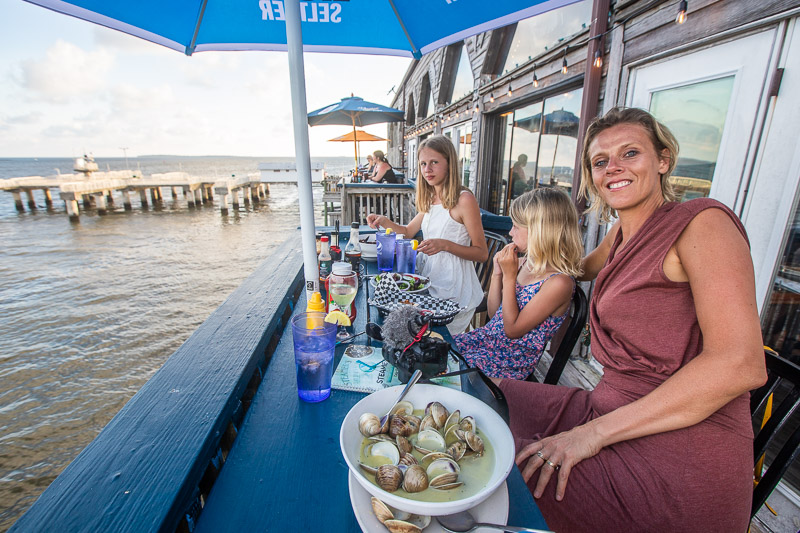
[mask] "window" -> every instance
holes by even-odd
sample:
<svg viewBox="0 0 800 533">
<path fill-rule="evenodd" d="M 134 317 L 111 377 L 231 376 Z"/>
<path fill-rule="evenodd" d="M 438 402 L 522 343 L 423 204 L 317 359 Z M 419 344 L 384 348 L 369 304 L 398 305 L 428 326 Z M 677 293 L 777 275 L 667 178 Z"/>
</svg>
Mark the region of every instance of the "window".
<svg viewBox="0 0 800 533">
<path fill-rule="evenodd" d="M 457 101 L 469 94 L 474 90 L 474 77 L 466 48 L 462 43 L 451 99 L 450 97 L 450 103 Z"/>
<path fill-rule="evenodd" d="M 500 70 L 499 74 L 513 70 L 544 51 L 564 38 L 579 31 L 591 21 L 592 4 L 591 0 L 584 0 L 580 2 L 562 7 L 518 22 L 514 34 L 504 66 Z"/>
<path fill-rule="evenodd" d="M 733 90 L 734 75 L 655 92 L 651 96 L 650 109 L 651 113 L 670 129 L 679 142 L 680 150 L 677 165 L 670 180 L 681 201 L 699 197 L 708 197 L 720 148 L 722 136 Z"/>
<path fill-rule="evenodd" d="M 435 112 L 435 108 L 433 96 L 433 92 L 431 88 L 430 77 L 426 74 L 421 83 L 420 102 L 425 104 L 425 107 L 421 107 L 419 111 L 419 117 L 424 118 L 432 116 Z"/>
<path fill-rule="evenodd" d="M 472 124 L 470 120 L 445 129 L 443 130 L 443 134 L 452 140 L 459 158 L 459 170 L 461 174 L 462 184 L 466 187 L 470 188 L 471 164 L 471 143 L 472 137 L 471 130 Z"/>
<path fill-rule="evenodd" d="M 501 116 L 500 135 L 500 156 L 493 164 L 494 168 L 489 186 L 488 210 L 497 214 L 506 214 L 511 201 L 525 192 L 538 187 L 561 187 L 571 192 L 575 158 L 577 153 L 577 139 L 582 93 L 582 87 L 575 90 L 516 109 Z"/>
</svg>

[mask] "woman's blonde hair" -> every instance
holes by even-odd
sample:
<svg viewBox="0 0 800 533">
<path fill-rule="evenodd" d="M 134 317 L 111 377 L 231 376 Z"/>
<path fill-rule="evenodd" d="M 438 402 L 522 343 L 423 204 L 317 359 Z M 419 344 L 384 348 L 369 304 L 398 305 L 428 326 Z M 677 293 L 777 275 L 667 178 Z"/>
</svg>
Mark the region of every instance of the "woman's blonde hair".
<svg viewBox="0 0 800 533">
<path fill-rule="evenodd" d="M 452 141 L 444 135 L 435 135 L 422 141 L 418 148 L 418 162 L 422 150 L 427 148 L 434 151 L 443 156 L 448 165 L 448 177 L 444 183 L 440 199 L 443 207 L 449 211 L 457 205 L 460 193 L 465 188 L 460 184 L 459 159 Z M 416 207 L 418 212 L 428 212 L 432 203 L 435 193 L 434 187 L 429 184 L 422 176 L 422 171 L 418 164 L 419 177 L 416 190 Z"/>
<path fill-rule="evenodd" d="M 527 249 L 525 253 L 526 264 L 534 274 L 542 274 L 548 266 L 576 278 L 582 274 L 581 263 L 583 255 L 583 248 L 576 209 L 570 197 L 562 190 L 556 187 L 548 188 L 541 187 L 525 193 L 513 200 L 510 207 L 510 215 L 515 225 L 528 230 Z"/>
<path fill-rule="evenodd" d="M 593 212 L 597 214 L 601 221 L 608 222 L 611 218 L 616 216 L 616 211 L 603 200 L 592 180 L 592 171 L 589 147 L 596 137 L 602 132 L 612 127 L 622 124 L 636 124 L 642 126 L 646 131 L 654 147 L 658 157 L 662 159 L 664 150 L 668 151 L 669 165 L 667 171 L 660 176 L 662 198 L 668 202 L 675 201 L 677 198 L 668 179 L 676 167 L 679 151 L 679 143 L 667 127 L 662 124 L 647 111 L 637 108 L 627 108 L 618 107 L 610 109 L 604 116 L 597 118 L 591 122 L 586 132 L 581 157 L 582 177 L 578 196 L 591 200 L 591 205 L 587 212 Z"/>
</svg>

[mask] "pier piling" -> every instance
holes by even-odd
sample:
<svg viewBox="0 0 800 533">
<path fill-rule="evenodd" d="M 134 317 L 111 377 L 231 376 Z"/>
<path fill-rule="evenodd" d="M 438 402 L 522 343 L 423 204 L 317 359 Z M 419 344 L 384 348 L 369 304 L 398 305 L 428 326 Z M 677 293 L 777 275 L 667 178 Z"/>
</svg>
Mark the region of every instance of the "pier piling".
<svg viewBox="0 0 800 533">
<path fill-rule="evenodd" d="M 142 207 L 145 208 L 148 206 L 147 193 L 146 189 L 139 189 L 140 201 Z"/>
<path fill-rule="evenodd" d="M 51 193 L 49 189 L 46 188 L 42 189 L 45 199 L 45 203 L 48 208 L 52 208 L 53 204 Z"/>
<path fill-rule="evenodd" d="M 12 194 L 14 199 L 16 210 L 19 212 L 23 212 L 25 211 L 23 202 L 22 201 L 21 196 L 19 191 L 12 191 Z"/>
<path fill-rule="evenodd" d="M 132 210 L 132 206 L 130 197 L 130 193 L 128 189 L 124 189 L 122 192 L 123 198 L 123 205 L 125 210 L 127 211 Z"/>
</svg>

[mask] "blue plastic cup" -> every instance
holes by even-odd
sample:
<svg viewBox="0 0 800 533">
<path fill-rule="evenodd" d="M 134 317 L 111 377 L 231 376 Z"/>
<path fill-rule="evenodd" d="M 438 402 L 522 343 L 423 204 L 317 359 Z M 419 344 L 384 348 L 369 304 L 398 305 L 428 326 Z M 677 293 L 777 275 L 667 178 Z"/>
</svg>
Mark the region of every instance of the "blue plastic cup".
<svg viewBox="0 0 800 533">
<path fill-rule="evenodd" d="M 319 312 L 307 312 L 295 315 L 292 319 L 292 327 L 297 379 L 298 393 L 300 399 L 307 402 L 319 402 L 329 398 L 331 391 L 331 383 L 333 371 L 337 328 L 336 324 L 324 322 L 325 313 Z"/>
<path fill-rule="evenodd" d="M 382 232 L 376 234 L 376 243 L 377 265 L 379 270 L 383 272 L 387 272 L 391 271 L 394 265 L 394 258 L 397 233 L 393 233 L 387 234 Z"/>
<path fill-rule="evenodd" d="M 396 262 L 397 266 L 396 271 L 399 273 L 404 273 L 415 274 L 417 251 L 413 249 L 413 242 L 409 239 L 399 239 L 396 243 Z"/>
</svg>

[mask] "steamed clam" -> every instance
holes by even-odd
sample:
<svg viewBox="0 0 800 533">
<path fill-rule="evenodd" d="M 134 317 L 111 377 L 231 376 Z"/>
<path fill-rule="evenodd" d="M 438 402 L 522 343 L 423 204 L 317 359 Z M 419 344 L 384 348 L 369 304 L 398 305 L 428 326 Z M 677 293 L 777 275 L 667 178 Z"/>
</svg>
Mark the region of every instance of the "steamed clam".
<svg viewBox="0 0 800 533">
<path fill-rule="evenodd" d="M 431 520 L 430 516 L 419 515 L 403 512 L 389 506 L 377 498 L 371 497 L 371 504 L 373 512 L 378 519 L 387 529 L 393 533 L 419 533 L 430 524 Z"/>
<path fill-rule="evenodd" d="M 478 433 L 477 424 L 473 416 L 463 416 L 459 409 L 450 411 L 439 401 L 429 402 L 421 416 L 410 402 L 405 401 L 398 404 L 384 421 L 372 413 L 365 413 L 359 419 L 359 430 L 365 437 L 362 442 L 361 465 L 363 471 L 369 473 L 377 486 L 389 492 L 399 492 L 402 497 L 425 501 L 445 499 L 458 499 L 470 494 L 470 487 L 480 487 L 494 460 L 490 452 L 488 463 L 484 456 L 487 444 Z M 408 514 L 392 509 L 373 497 L 373 510 L 384 525 L 391 531 L 400 533 L 421 531 L 419 523 L 408 519 Z"/>
</svg>

